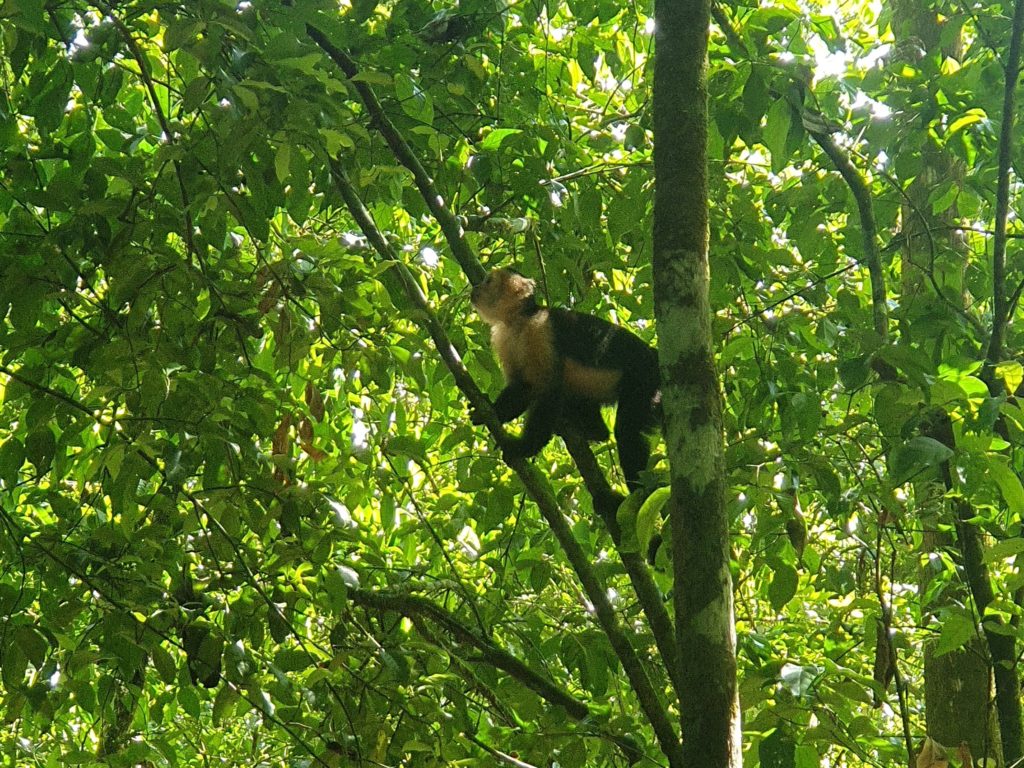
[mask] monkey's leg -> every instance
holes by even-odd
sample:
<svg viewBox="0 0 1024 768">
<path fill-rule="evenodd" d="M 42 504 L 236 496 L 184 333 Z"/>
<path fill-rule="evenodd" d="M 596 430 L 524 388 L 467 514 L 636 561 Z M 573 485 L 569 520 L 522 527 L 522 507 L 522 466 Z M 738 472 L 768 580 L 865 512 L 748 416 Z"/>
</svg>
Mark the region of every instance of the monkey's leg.
<svg viewBox="0 0 1024 768">
<path fill-rule="evenodd" d="M 643 432 L 646 422 L 646 415 L 650 405 L 644 402 L 631 402 L 627 398 L 619 401 L 616 415 L 615 436 L 621 465 L 628 489 L 632 492 L 641 487 L 639 480 L 640 473 L 646 468 L 650 454 L 649 442 Z"/>
<path fill-rule="evenodd" d="M 527 413 L 526 420 L 521 437 L 509 440 L 503 448 L 508 458 L 524 458 L 532 456 L 539 452 L 549 441 L 561 416 L 563 400 L 561 391 L 550 391 L 537 396 Z"/>
<path fill-rule="evenodd" d="M 592 442 L 608 440 L 609 431 L 601 415 L 600 404 L 595 401 L 584 398 L 568 396 L 563 404 L 560 429 L 568 429 L 574 431 L 588 441 Z"/>
</svg>

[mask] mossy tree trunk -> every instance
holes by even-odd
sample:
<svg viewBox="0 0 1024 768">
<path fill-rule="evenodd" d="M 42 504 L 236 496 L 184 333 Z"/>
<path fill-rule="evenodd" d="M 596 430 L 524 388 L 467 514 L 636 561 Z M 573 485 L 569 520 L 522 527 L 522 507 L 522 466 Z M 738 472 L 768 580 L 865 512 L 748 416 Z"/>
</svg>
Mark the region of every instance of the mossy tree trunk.
<svg viewBox="0 0 1024 768">
<path fill-rule="evenodd" d="M 656 35 L 654 98 L 655 173 L 654 234 L 655 311 L 658 324 L 667 448 L 671 466 L 670 522 L 673 548 L 674 600 L 681 680 L 681 723 L 685 765 L 706 768 L 741 766 L 739 708 L 736 685 L 735 635 L 724 485 L 722 403 L 714 356 L 708 288 L 707 109 L 706 57 L 710 13 L 708 0 L 658 0 L 655 7 Z"/>
</svg>

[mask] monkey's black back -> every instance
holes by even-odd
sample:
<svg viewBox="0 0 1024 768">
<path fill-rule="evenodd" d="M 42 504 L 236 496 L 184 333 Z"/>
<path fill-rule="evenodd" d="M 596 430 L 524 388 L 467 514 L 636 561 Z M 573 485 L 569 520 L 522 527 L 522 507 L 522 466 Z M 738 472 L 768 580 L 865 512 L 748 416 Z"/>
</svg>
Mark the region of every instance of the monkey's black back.
<svg viewBox="0 0 1024 768">
<path fill-rule="evenodd" d="M 657 352 L 632 332 L 598 317 L 559 308 L 548 309 L 556 348 L 561 355 L 590 368 L 621 371 L 620 392 L 629 392 L 638 396 L 631 405 L 631 419 L 641 419 L 644 430 L 651 428 L 657 424 L 657 405 L 660 382 Z"/>
</svg>

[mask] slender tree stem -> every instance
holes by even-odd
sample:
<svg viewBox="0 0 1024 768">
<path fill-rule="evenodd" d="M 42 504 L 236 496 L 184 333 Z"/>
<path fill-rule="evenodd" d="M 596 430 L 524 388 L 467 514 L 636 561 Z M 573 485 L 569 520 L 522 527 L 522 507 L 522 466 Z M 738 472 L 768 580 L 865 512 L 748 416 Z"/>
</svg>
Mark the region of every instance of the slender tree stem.
<svg viewBox="0 0 1024 768">
<path fill-rule="evenodd" d="M 448 208 L 440 192 L 412 149 L 385 112 L 373 89 L 366 82 L 355 79 L 359 72 L 357 65 L 345 52 L 333 44 L 322 31 L 311 25 L 307 25 L 307 34 L 342 71 L 349 80 L 365 106 L 373 124 L 384 138 L 400 163 L 412 173 L 416 185 L 429 209 L 439 224 L 451 251 L 467 276 L 474 285 L 484 278 L 484 270 L 463 235 L 463 229 L 459 220 Z"/>
<path fill-rule="evenodd" d="M 882 340 L 888 339 L 887 287 L 878 246 L 877 229 L 874 217 L 871 192 L 864 178 L 829 134 L 811 131 L 811 135 L 830 159 L 850 189 L 854 197 L 860 218 L 864 255 L 863 260 L 867 264 L 871 285 L 873 326 L 876 332 Z"/>
<path fill-rule="evenodd" d="M 1016 0 L 1009 49 L 1006 61 L 1002 119 L 997 164 L 997 182 L 994 239 L 993 248 L 993 325 L 987 353 L 989 367 L 996 366 L 1002 357 L 1006 328 L 1010 320 L 1009 312 L 1010 300 L 1006 290 L 1006 271 L 1005 266 L 1007 239 L 1007 223 L 1009 207 L 1009 179 L 1012 157 L 1015 116 L 1016 91 L 1021 69 L 1021 47 L 1024 34 L 1024 0 Z M 993 375 L 988 384 L 994 394 L 1002 388 Z"/>
</svg>

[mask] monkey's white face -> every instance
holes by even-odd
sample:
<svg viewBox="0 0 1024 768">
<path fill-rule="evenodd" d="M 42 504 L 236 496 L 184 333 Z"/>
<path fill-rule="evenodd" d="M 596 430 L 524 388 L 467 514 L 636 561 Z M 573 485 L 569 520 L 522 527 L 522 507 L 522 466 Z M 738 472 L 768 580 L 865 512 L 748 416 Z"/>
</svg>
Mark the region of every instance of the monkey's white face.
<svg viewBox="0 0 1024 768">
<path fill-rule="evenodd" d="M 484 321 L 492 325 L 509 322 L 519 315 L 524 302 L 533 296 L 535 285 L 534 281 L 507 269 L 497 268 L 491 271 L 480 284 L 474 287 L 471 293 L 471 302 Z"/>
</svg>

